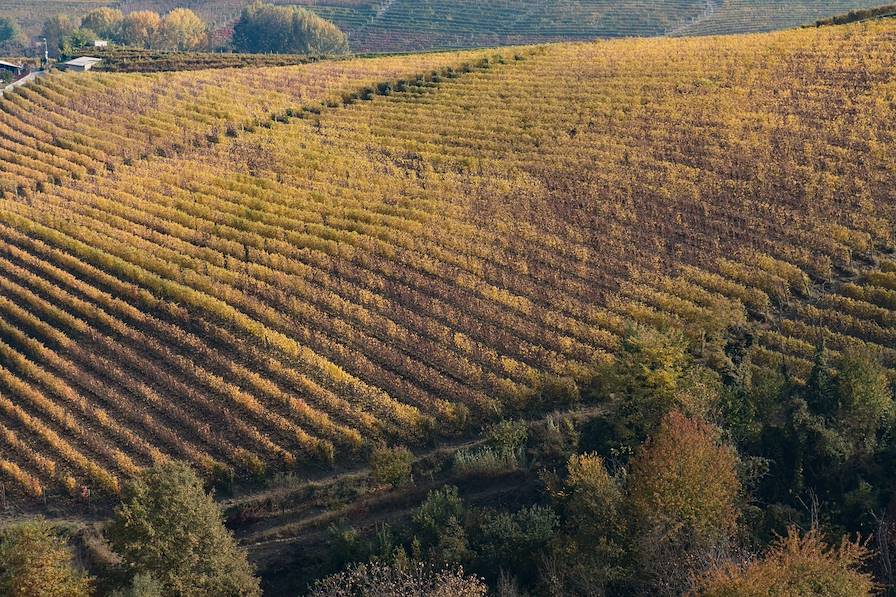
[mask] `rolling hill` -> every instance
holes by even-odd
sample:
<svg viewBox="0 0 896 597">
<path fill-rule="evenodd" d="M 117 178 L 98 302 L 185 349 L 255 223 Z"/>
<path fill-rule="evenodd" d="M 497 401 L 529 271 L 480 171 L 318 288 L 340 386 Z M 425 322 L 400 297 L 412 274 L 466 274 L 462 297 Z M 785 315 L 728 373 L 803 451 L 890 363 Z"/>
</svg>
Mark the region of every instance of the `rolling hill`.
<svg viewBox="0 0 896 597">
<path fill-rule="evenodd" d="M 348 33 L 353 50 L 360 52 L 404 52 L 517 44 L 531 44 L 568 40 L 585 40 L 603 37 L 718 34 L 763 31 L 793 27 L 854 9 L 881 5 L 881 0 L 537 0 L 495 0 L 488 2 L 477 0 L 272 0 L 276 4 L 302 4 L 336 23 Z M 192 8 L 216 27 L 226 27 L 236 19 L 248 0 L 0 0 L 0 14 L 16 18 L 29 34 L 36 34 L 45 16 L 58 13 L 81 14 L 99 5 L 117 6 L 126 11 L 149 9 L 164 13 L 180 5 Z"/>
<path fill-rule="evenodd" d="M 870 347 L 891 367 L 896 366 L 893 160 L 896 137 L 896 21 L 736 37 L 624 40 L 324 63 L 282 68 L 204 71 L 163 75 L 53 74 L 0 100 L 0 435 L 0 471 L 22 496 L 77 494 L 81 485 L 114 494 L 123 475 L 166 457 L 188 459 L 212 477 L 243 476 L 355 460 L 380 439 L 414 445 L 467 430 L 497 415 L 553 401 L 574 381 L 587 383 L 595 365 L 609 358 L 629 325 L 696 326 L 707 334 L 736 324 L 754 327 L 754 363 L 806 376 L 817 339 L 824 337 L 833 353 L 857 345 Z"/>
</svg>

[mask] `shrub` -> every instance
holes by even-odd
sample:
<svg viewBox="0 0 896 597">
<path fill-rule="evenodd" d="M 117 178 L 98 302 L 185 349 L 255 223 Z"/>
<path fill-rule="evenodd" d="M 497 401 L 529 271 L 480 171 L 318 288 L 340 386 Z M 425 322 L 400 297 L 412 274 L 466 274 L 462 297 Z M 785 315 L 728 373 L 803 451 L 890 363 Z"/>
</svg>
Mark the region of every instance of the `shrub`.
<svg viewBox="0 0 896 597">
<path fill-rule="evenodd" d="M 495 447 L 501 449 L 514 450 L 524 446 L 528 440 L 528 424 L 524 421 L 517 421 L 503 420 L 487 428 L 485 435 L 490 444 Z"/>
<path fill-rule="evenodd" d="M 406 447 L 390 447 L 382 446 L 373 450 L 370 457 L 371 476 L 379 483 L 389 485 L 395 488 L 402 487 L 413 483 L 412 471 L 413 455 Z"/>
<path fill-rule="evenodd" d="M 427 564 L 416 562 L 407 567 L 391 566 L 380 563 L 360 564 L 317 582 L 310 593 L 311 597 L 484 597 L 488 592 L 487 586 L 479 578 L 464 576 L 462 569 L 437 571 Z"/>
<path fill-rule="evenodd" d="M 91 595 L 92 580 L 73 566 L 73 553 L 63 538 L 58 535 L 53 525 L 42 519 L 38 519 L 12 526 L 0 532 L 0 594 L 10 597 L 39 597 L 43 596 L 78 597 Z"/>
<path fill-rule="evenodd" d="M 453 466 L 454 472 L 460 475 L 494 475 L 518 469 L 525 466 L 525 456 L 522 448 L 499 448 L 486 447 L 473 450 L 465 449 L 456 451 Z"/>
<path fill-rule="evenodd" d="M 763 597 L 773 595 L 825 595 L 833 597 L 864 597 L 878 593 L 872 575 L 860 571 L 870 552 L 861 545 L 844 540 L 835 548 L 828 546 L 816 530 L 802 536 L 791 527 L 786 537 L 780 538 L 765 557 L 742 566 L 727 564 L 709 573 L 690 595 L 705 597 Z"/>
</svg>

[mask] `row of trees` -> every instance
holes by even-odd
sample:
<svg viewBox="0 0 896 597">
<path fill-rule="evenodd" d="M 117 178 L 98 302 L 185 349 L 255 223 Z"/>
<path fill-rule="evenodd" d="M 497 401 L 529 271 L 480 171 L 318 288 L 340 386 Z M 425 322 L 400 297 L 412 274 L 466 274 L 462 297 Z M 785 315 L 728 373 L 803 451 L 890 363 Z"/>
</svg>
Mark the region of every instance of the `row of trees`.
<svg viewBox="0 0 896 597">
<path fill-rule="evenodd" d="M 42 35 L 46 38 L 51 51 L 58 53 L 67 53 L 101 39 L 128 46 L 157 49 L 187 51 L 207 47 L 208 41 L 208 27 L 196 13 L 184 8 L 174 9 L 163 17 L 152 11 L 138 11 L 124 15 L 121 10 L 104 7 L 90 12 L 79 21 L 67 15 L 61 14 L 47 19 L 43 26 Z"/>
<path fill-rule="evenodd" d="M 104 7 L 91 11 L 79 20 L 64 14 L 53 16 L 44 22 L 42 33 L 53 55 L 67 54 L 101 39 L 125 46 L 152 49 L 186 51 L 211 48 L 210 28 L 194 11 L 184 8 L 177 8 L 162 16 L 152 11 L 137 11 L 125 15 L 121 10 Z M 234 28 L 232 46 L 237 52 L 306 54 L 313 55 L 337 55 L 349 52 L 347 36 L 334 24 L 301 7 L 277 6 L 257 2 L 245 8 Z M 0 22 L 0 42 L 18 39 L 18 31 L 14 22 L 3 18 Z"/>
</svg>

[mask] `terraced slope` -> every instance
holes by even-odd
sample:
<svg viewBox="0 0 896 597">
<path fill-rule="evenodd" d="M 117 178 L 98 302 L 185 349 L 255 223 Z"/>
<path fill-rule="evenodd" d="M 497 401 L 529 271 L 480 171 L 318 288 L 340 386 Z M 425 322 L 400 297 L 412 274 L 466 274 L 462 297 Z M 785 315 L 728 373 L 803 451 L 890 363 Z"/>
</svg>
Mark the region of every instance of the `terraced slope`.
<svg viewBox="0 0 896 597">
<path fill-rule="evenodd" d="M 280 4 L 302 4 L 336 23 L 349 34 L 352 47 L 357 52 L 403 52 L 452 48 L 484 47 L 514 44 L 531 44 L 565 40 L 588 40 L 600 37 L 719 34 L 764 31 L 793 27 L 858 8 L 865 8 L 881 4 L 879 0 L 487 0 L 271 0 Z M 177 6 L 189 6 L 215 27 L 226 27 L 238 18 L 241 9 L 250 0 L 32 0 L 0 0 L 0 14 L 9 13 L 21 19 L 29 33 L 36 33 L 42 15 L 64 12 L 80 14 L 97 5 L 104 4 L 119 6 L 126 11 L 149 9 L 164 13 Z"/>
<path fill-rule="evenodd" d="M 813 23 L 819 19 L 845 13 L 855 9 L 876 7 L 886 3 L 881 0 L 724 0 L 716 2 L 718 6 L 701 18 L 675 31 L 675 35 L 711 35 L 768 31 L 799 26 Z"/>
<path fill-rule="evenodd" d="M 59 150 L 54 169 L 86 168 L 76 181 L 49 170 L 39 188 L 23 182 L 50 167 L 35 159 L 7 188 L 0 211 L 0 433 L 0 471 L 35 495 L 85 483 L 114 492 L 118 477 L 155 459 L 188 458 L 212 474 L 245 473 L 355 455 L 380 437 L 412 444 L 527 404 L 565 378 L 588 380 L 593 365 L 609 356 L 632 319 L 656 326 L 692 321 L 712 330 L 751 319 L 758 328 L 757 366 L 788 364 L 800 375 L 820 333 L 834 349 L 864 344 L 896 366 L 892 334 L 896 265 L 891 261 L 896 133 L 896 22 L 882 22 L 742 37 L 636 40 L 546 46 L 414 79 L 403 70 L 431 71 L 443 57 L 416 58 L 405 67 L 368 72 L 384 83 L 291 117 L 283 110 L 270 126 L 238 127 L 210 143 L 168 145 L 164 135 L 149 136 L 121 153 L 112 135 L 136 122 L 166 122 L 164 93 L 158 111 L 109 109 L 106 127 L 66 108 L 79 89 L 136 85 L 142 78 L 89 75 L 47 80 L 52 96 L 26 91 L 25 100 L 47 108 L 36 112 L 5 101 L 4 173 L 19 153 Z M 213 98 L 193 113 L 177 110 L 172 118 L 213 127 L 253 115 L 253 103 Z M 28 149 L 23 131 L 52 125 L 40 147 Z M 184 81 L 173 100 L 187 98 L 194 89 Z M 77 143 L 58 147 L 69 130 Z M 283 72 L 316 72 L 316 64 Z"/>
</svg>

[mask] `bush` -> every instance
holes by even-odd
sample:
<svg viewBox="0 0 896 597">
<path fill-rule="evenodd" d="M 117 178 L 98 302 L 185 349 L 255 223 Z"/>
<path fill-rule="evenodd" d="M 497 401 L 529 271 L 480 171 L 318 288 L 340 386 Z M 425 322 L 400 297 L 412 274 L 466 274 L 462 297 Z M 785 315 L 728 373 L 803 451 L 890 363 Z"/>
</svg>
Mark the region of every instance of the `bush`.
<svg viewBox="0 0 896 597">
<path fill-rule="evenodd" d="M 397 488 L 413 484 L 412 469 L 413 455 L 406 447 L 391 447 L 381 446 L 372 451 L 370 458 L 371 475 L 376 482 Z"/>
<path fill-rule="evenodd" d="M 169 462 L 147 470 L 125 485 L 122 496 L 122 503 L 116 510 L 109 534 L 112 546 L 132 574 L 150 576 L 156 580 L 166 594 L 205 596 L 260 595 L 259 584 L 243 551 L 239 549 L 231 533 L 225 528 L 219 507 L 203 489 L 201 481 L 186 464 Z"/>
<path fill-rule="evenodd" d="M 72 559 L 73 555 L 65 540 L 58 535 L 52 525 L 42 518 L 7 528 L 0 533 L 0 594 L 9 597 L 40 597 L 45 596 L 72 597 L 86 597 L 91 594 L 92 580 L 74 567 Z"/>
<path fill-rule="evenodd" d="M 16 42 L 19 38 L 21 34 L 16 22 L 6 17 L 0 17 L 0 46 L 4 45 L 4 44 Z"/>
<path fill-rule="evenodd" d="M 525 456 L 522 448 L 499 448 L 486 447 L 473 450 L 466 449 L 458 450 L 455 454 L 453 468 L 455 473 L 461 475 L 482 475 L 486 476 L 495 475 L 525 467 Z"/>
<path fill-rule="evenodd" d="M 515 450 L 526 445 L 528 438 L 528 424 L 524 421 L 515 421 L 503 420 L 487 428 L 485 435 L 489 443 L 493 446 L 500 449 Z"/>
<path fill-rule="evenodd" d="M 311 597 L 485 597 L 488 592 L 487 586 L 479 578 L 464 576 L 462 569 L 437 571 L 428 565 L 417 562 L 406 567 L 390 566 L 380 563 L 362 564 L 354 566 L 343 572 L 331 576 L 317 582 L 310 593 Z"/>
<path fill-rule="evenodd" d="M 870 554 L 863 546 L 844 540 L 836 549 L 826 545 L 817 531 L 813 531 L 801 537 L 792 527 L 785 538 L 780 538 L 764 558 L 741 566 L 729 564 L 709 573 L 691 595 L 695 597 L 762 597 L 776 595 L 822 595 L 834 597 L 865 597 L 878 593 L 872 575 L 860 571 Z"/>
</svg>

